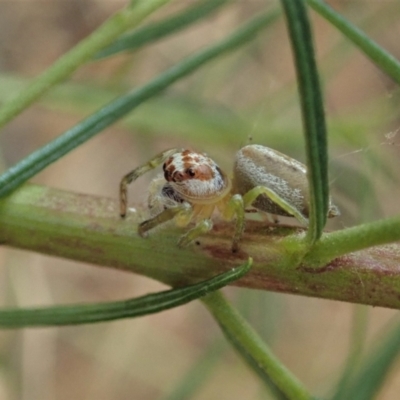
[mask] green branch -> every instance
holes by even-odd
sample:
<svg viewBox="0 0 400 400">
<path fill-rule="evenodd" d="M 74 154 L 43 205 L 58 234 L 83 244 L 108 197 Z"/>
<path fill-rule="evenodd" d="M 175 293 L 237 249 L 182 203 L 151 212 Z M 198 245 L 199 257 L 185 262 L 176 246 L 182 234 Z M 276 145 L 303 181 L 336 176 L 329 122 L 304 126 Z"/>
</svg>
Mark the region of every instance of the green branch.
<svg viewBox="0 0 400 400">
<path fill-rule="evenodd" d="M 308 264 L 319 266 L 324 265 L 338 257 L 374 246 L 381 245 L 400 240 L 400 217 L 394 217 L 341 230 L 324 235 L 319 242 L 315 244 L 311 251 L 303 261 Z"/>
<path fill-rule="evenodd" d="M 379 245 L 400 240 L 400 220 L 393 219 L 325 234 L 300 266 L 297 257 L 306 245 L 303 240 L 306 233 L 303 229 L 283 226 L 273 228 L 258 221 L 248 221 L 238 254 L 231 253 L 232 224 L 215 221 L 215 228 L 210 233 L 199 238 L 199 244 L 179 249 L 176 242 L 184 230 L 172 227 L 157 230 L 146 239 L 137 236 L 137 227 L 142 218 L 140 210 L 135 213 L 131 212 L 125 221 L 119 218 L 118 201 L 86 195 L 80 195 L 40 186 L 26 185 L 0 201 L 0 241 L 6 245 L 112 268 L 127 270 L 153 278 L 173 286 L 198 282 L 204 280 L 242 264 L 251 256 L 254 261 L 252 269 L 240 281 L 241 286 L 266 290 L 283 292 L 400 309 L 400 248 L 399 244 Z M 335 246 L 341 249 L 339 254 L 334 253 Z"/>
</svg>

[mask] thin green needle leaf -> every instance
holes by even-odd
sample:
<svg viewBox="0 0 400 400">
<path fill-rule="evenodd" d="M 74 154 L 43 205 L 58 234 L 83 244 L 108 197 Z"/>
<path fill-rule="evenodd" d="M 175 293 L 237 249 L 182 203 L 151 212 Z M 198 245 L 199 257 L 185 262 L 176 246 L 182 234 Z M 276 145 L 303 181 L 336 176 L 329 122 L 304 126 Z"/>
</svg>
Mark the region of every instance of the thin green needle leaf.
<svg viewBox="0 0 400 400">
<path fill-rule="evenodd" d="M 270 12 L 272 13 L 258 15 L 227 38 L 186 59 L 172 67 L 148 83 L 113 101 L 96 112 L 46 145 L 32 153 L 0 176 L 0 197 L 6 195 L 40 171 L 112 124 L 140 105 L 148 99 L 156 95 L 176 81 L 191 73 L 207 62 L 246 43 L 253 38 L 260 30 L 276 20 L 280 12 Z"/>
<path fill-rule="evenodd" d="M 238 350 L 241 355 L 262 379 L 275 395 L 279 399 L 304 400 L 311 400 L 312 397 L 298 380 L 281 363 L 248 323 L 243 318 L 228 302 L 221 293 L 214 293 L 203 298 L 202 300 L 216 319 L 225 335 L 234 347 Z"/>
<path fill-rule="evenodd" d="M 65 306 L 49 307 L 26 309 L 12 309 L 0 310 L 0 328 L 16 328 L 40 326 L 72 325 L 93 323 L 125 318 L 131 318 L 155 313 L 187 303 L 225 286 L 233 281 L 238 279 L 248 272 L 252 264 L 252 260 L 250 257 L 247 263 L 239 267 L 202 282 L 182 288 L 169 290 L 162 292 L 148 295 L 133 299 L 105 303 Z"/>
<path fill-rule="evenodd" d="M 137 29 L 120 37 L 111 45 L 98 53 L 95 57 L 95 59 L 100 59 L 125 51 L 132 51 L 143 46 L 148 43 L 150 43 L 181 30 L 195 22 L 200 20 L 213 12 L 218 8 L 225 4 L 231 0 L 208 0 L 203 2 L 196 4 L 180 13 L 169 18 Z"/>
<path fill-rule="evenodd" d="M 171 0 L 146 0 L 146 2 L 139 2 L 133 6 L 125 8 L 115 14 L 110 18 L 100 27 L 76 46 L 60 58 L 37 78 L 23 91 L 3 105 L 0 109 L 0 128 L 8 122 L 29 106 L 52 87 L 66 78 L 79 67 L 91 59 L 93 55 L 116 39 L 118 36 L 141 23 L 143 19 L 163 5 Z"/>
<path fill-rule="evenodd" d="M 357 377 L 353 381 L 351 386 L 343 395 L 340 399 L 363 400 L 369 400 L 376 399 L 377 394 L 379 391 L 388 375 L 388 371 L 392 366 L 400 352 L 400 324 L 390 332 L 386 339 L 382 341 L 381 345 L 377 347 L 373 353 L 369 356 Z"/>
<path fill-rule="evenodd" d="M 312 243 L 319 239 L 325 225 L 328 211 L 329 197 L 327 144 L 324 111 L 313 47 L 311 30 L 305 6 L 303 0 L 281 0 L 286 16 L 288 29 L 295 61 L 298 85 L 306 144 L 307 162 L 310 191 L 310 223 L 307 238 Z"/>
<path fill-rule="evenodd" d="M 399 84 L 400 84 L 400 62 L 398 60 L 370 38 L 361 30 L 350 22 L 324 2 L 320 0 L 307 0 L 308 4 L 318 13 L 332 24 L 357 46 L 368 57 L 383 71 L 387 74 Z"/>
</svg>

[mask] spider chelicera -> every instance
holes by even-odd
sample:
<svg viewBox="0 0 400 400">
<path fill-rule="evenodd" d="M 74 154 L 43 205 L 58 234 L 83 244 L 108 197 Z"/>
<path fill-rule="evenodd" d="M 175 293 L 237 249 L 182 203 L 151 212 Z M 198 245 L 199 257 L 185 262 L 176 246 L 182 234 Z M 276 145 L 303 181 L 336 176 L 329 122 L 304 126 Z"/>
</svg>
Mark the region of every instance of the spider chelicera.
<svg viewBox="0 0 400 400">
<path fill-rule="evenodd" d="M 236 251 L 245 226 L 245 212 L 250 207 L 273 216 L 274 221 L 277 222 L 277 215 L 294 217 L 303 225 L 308 226 L 309 204 L 309 192 L 305 165 L 296 160 L 268 147 L 252 144 L 241 148 L 236 155 L 232 179 L 207 155 L 189 150 L 175 148 L 162 152 L 143 165 L 135 169 L 123 177 L 120 184 L 120 217 L 125 217 L 127 210 L 127 186 L 145 173 L 163 164 L 164 177 L 155 179 L 150 186 L 148 204 L 152 217 L 139 224 L 138 232 L 142 236 L 150 230 L 172 219 L 179 226 L 184 227 L 193 222 L 194 226 L 179 238 L 178 245 L 185 246 L 212 228 L 212 214 L 217 208 L 225 220 L 236 219 L 235 228 L 232 243 L 232 251 Z M 329 204 L 328 217 L 334 217 L 340 214 L 339 209 L 330 200 Z"/>
</svg>

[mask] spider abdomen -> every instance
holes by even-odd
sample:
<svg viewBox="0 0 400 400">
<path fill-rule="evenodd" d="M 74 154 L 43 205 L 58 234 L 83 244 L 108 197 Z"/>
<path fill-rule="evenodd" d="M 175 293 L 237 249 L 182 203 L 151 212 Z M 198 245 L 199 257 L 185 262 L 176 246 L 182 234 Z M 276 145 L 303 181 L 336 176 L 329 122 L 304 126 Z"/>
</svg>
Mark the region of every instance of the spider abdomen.
<svg viewBox="0 0 400 400">
<path fill-rule="evenodd" d="M 309 192 L 306 166 L 298 161 L 277 151 L 261 145 L 247 145 L 239 150 L 236 156 L 234 167 L 234 186 L 237 193 L 243 195 L 256 186 L 264 186 L 274 191 L 278 196 L 298 210 L 303 216 L 308 217 L 309 213 Z M 265 195 L 261 195 L 251 204 L 256 208 L 262 211 L 272 214 L 286 216 L 291 216 L 287 212 Z M 332 217 L 338 215 L 339 211 L 331 202 L 328 216 Z"/>
</svg>

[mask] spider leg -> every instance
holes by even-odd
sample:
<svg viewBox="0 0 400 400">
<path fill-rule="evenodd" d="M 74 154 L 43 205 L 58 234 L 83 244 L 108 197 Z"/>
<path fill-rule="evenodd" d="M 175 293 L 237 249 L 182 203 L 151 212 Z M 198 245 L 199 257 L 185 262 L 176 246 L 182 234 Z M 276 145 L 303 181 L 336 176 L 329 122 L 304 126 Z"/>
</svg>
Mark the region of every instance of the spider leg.
<svg viewBox="0 0 400 400">
<path fill-rule="evenodd" d="M 301 212 L 279 196 L 275 191 L 264 186 L 256 186 L 247 192 L 243 197 L 245 207 L 250 206 L 256 199 L 259 195 L 263 194 L 267 196 L 275 203 L 289 214 L 296 218 L 302 225 L 308 226 L 309 221 Z"/>
<path fill-rule="evenodd" d="M 138 228 L 138 232 L 140 236 L 144 236 L 148 231 L 158 226 L 175 218 L 175 221 L 178 226 L 185 226 L 189 224 L 191 220 L 193 213 L 191 206 L 187 203 L 183 203 L 173 207 L 167 208 L 157 215 L 149 219 L 144 221 L 140 224 Z"/>
<path fill-rule="evenodd" d="M 175 153 L 181 151 L 181 149 L 175 148 L 161 152 L 149 161 L 141 166 L 133 170 L 127 174 L 123 177 L 120 183 L 120 188 L 119 192 L 120 196 L 120 213 L 121 217 L 125 217 L 127 209 L 127 186 L 138 178 L 142 175 L 151 170 L 162 164 L 166 159 Z"/>
<path fill-rule="evenodd" d="M 193 209 L 189 203 L 185 202 L 174 207 L 168 208 L 164 210 L 154 217 L 141 223 L 138 228 L 138 232 L 142 237 L 150 230 L 164 223 L 173 219 L 177 226 L 184 227 L 190 223 L 194 215 Z M 202 219 L 190 230 L 179 238 L 177 246 L 184 247 L 188 245 L 198 237 L 212 229 L 212 221 L 209 219 Z"/>
<path fill-rule="evenodd" d="M 232 220 L 236 215 L 236 222 L 234 235 L 232 241 L 232 252 L 237 252 L 238 248 L 238 244 L 242 236 L 245 226 L 245 209 L 243 197 L 239 194 L 234 194 L 230 199 L 223 211 L 223 217 L 228 220 Z"/>
<path fill-rule="evenodd" d="M 209 219 L 203 219 L 196 224 L 194 228 L 191 229 L 179 238 L 178 242 L 178 246 L 183 247 L 187 246 L 188 245 L 192 242 L 198 237 L 211 230 L 213 225 L 211 220 Z"/>
<path fill-rule="evenodd" d="M 275 224 L 279 224 L 279 219 L 277 215 L 273 214 L 271 214 L 267 213 L 266 216 L 267 220 L 272 223 Z"/>
</svg>

